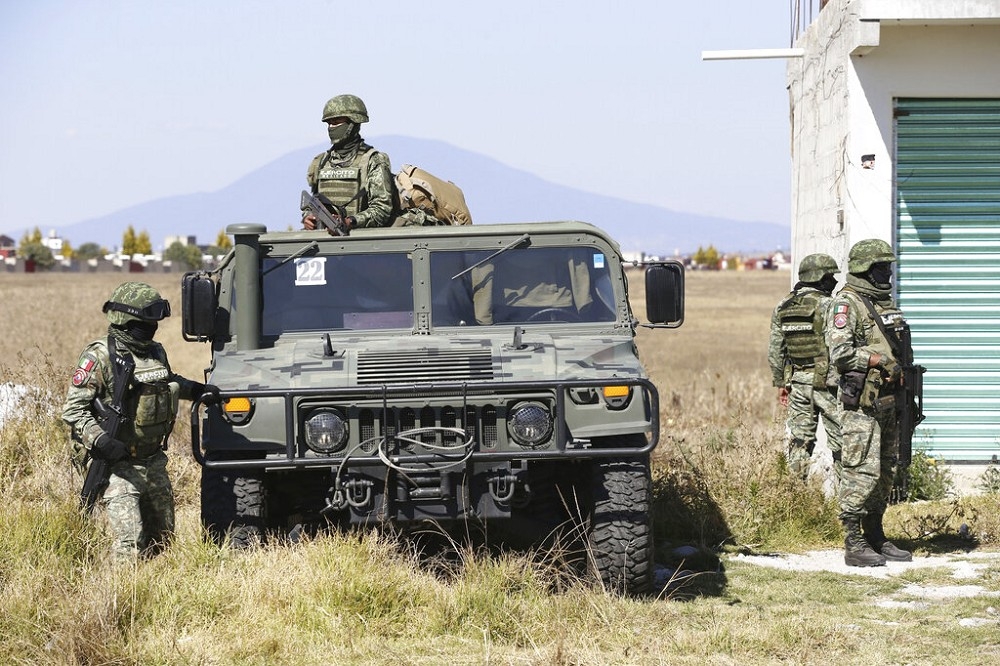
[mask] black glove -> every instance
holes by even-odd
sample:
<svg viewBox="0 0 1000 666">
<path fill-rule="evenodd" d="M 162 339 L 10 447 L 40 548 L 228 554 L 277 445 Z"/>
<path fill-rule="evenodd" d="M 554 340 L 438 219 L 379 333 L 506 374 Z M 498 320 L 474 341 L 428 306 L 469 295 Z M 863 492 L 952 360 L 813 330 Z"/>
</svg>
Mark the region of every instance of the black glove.
<svg viewBox="0 0 1000 666">
<path fill-rule="evenodd" d="M 895 383 L 901 378 L 901 366 L 893 359 L 884 355 L 880 361 L 880 365 L 889 383 Z"/>
<path fill-rule="evenodd" d="M 129 450 L 126 444 L 118 440 L 111 437 L 106 433 L 102 433 L 93 444 L 91 452 L 94 457 L 105 460 L 111 464 L 129 457 Z"/>
<path fill-rule="evenodd" d="M 195 400 L 202 399 L 202 403 L 207 406 L 217 404 L 221 402 L 220 389 L 216 386 L 209 384 L 205 384 L 195 383 L 193 389 L 193 397 Z"/>
</svg>

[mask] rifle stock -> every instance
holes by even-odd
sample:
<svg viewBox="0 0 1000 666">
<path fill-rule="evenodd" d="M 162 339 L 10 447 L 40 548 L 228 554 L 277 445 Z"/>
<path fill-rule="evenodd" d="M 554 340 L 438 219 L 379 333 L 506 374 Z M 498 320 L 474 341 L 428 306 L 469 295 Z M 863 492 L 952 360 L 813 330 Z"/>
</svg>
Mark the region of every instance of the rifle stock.
<svg viewBox="0 0 1000 666">
<path fill-rule="evenodd" d="M 317 196 L 313 195 L 304 189 L 301 193 L 300 208 L 311 212 L 334 236 L 347 236 L 348 230 L 343 220 L 344 214 L 339 214 L 335 217 L 331 215 L 323 201 Z"/>
</svg>

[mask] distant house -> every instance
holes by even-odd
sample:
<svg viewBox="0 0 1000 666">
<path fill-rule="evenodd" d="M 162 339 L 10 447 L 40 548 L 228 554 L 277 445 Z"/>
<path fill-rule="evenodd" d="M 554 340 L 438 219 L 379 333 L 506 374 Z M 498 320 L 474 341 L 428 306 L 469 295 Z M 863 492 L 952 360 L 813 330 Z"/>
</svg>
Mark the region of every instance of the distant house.
<svg viewBox="0 0 1000 666">
<path fill-rule="evenodd" d="M 951 461 L 988 462 L 1000 456 L 1000 193 L 1000 1 L 946 2 L 939 0 L 831 0 L 820 4 L 814 20 L 795 42 L 803 56 L 789 59 L 786 76 L 790 102 L 792 167 L 792 248 L 795 258 L 819 251 L 833 255 L 844 268 L 851 244 L 872 236 L 892 243 L 898 258 L 896 285 L 899 300 L 912 326 L 915 358 L 929 369 L 924 377 L 926 421 L 918 429 L 915 444 Z"/>
<path fill-rule="evenodd" d="M 164 249 L 168 249 L 170 247 L 176 242 L 186 246 L 193 246 L 197 245 L 196 236 L 191 235 L 189 236 L 166 236 L 164 240 Z"/>
<path fill-rule="evenodd" d="M 0 235 L 0 258 L 6 259 L 14 257 L 16 254 L 16 245 L 14 240 L 8 236 L 4 235 Z"/>
</svg>

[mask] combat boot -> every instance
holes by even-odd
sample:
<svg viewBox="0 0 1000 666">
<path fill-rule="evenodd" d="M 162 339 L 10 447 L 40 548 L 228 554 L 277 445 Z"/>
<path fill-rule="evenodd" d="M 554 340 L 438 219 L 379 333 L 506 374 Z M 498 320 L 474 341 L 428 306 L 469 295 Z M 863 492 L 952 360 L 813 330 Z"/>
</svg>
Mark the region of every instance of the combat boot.
<svg viewBox="0 0 1000 666">
<path fill-rule="evenodd" d="M 912 553 L 899 548 L 886 538 L 884 533 L 883 524 L 883 514 L 877 514 L 869 513 L 862 518 L 861 524 L 865 541 L 877 552 L 882 554 L 887 561 L 902 562 L 912 561 Z"/>
<path fill-rule="evenodd" d="M 886 558 L 871 547 L 861 534 L 860 521 L 856 518 L 845 518 L 843 521 L 846 533 L 845 542 L 845 564 L 849 566 L 865 567 L 882 566 L 886 565 Z"/>
</svg>

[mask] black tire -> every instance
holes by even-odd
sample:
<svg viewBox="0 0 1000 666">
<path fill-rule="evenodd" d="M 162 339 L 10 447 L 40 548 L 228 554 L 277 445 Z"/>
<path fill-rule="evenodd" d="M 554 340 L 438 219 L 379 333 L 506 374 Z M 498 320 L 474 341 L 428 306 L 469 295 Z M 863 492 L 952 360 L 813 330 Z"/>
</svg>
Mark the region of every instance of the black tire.
<svg viewBox="0 0 1000 666">
<path fill-rule="evenodd" d="M 588 559 L 592 575 L 599 579 L 608 591 L 632 596 L 647 594 L 651 590 L 654 561 L 651 510 L 652 485 L 648 457 L 638 460 L 595 460 L 591 468 L 591 496 L 592 506 L 588 536 Z"/>
<path fill-rule="evenodd" d="M 263 540 L 263 520 L 262 511 L 264 495 L 262 478 L 257 474 L 244 470 L 223 471 L 203 468 L 201 490 L 201 518 L 203 526 L 212 541 L 219 545 L 226 543 L 237 549 L 248 548 L 258 544 Z"/>
</svg>

